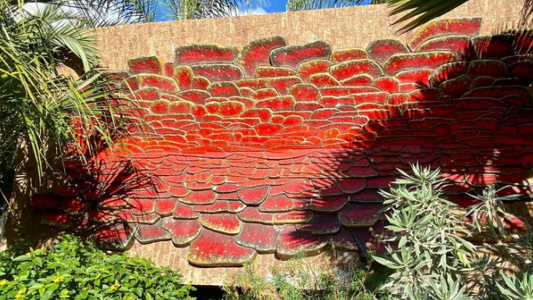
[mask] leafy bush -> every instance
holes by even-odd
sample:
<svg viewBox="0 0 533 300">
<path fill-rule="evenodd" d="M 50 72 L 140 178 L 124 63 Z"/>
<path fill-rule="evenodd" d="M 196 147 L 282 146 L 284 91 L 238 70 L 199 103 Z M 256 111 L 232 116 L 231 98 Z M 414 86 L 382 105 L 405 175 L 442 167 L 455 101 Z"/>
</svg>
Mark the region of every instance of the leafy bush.
<svg viewBox="0 0 533 300">
<path fill-rule="evenodd" d="M 0 299 L 39 299 L 43 300 L 52 299 L 107 299 L 111 300 L 118 299 L 130 300 L 137 299 L 191 299 L 189 294 L 194 288 L 189 285 L 183 284 L 182 277 L 177 271 L 166 268 L 155 266 L 153 262 L 137 257 L 130 257 L 126 254 L 118 255 L 109 255 L 98 249 L 91 243 L 83 242 L 78 238 L 69 235 L 61 236 L 58 243 L 49 250 L 30 250 L 25 254 L 19 250 L 8 250 L 0 253 Z"/>
<path fill-rule="evenodd" d="M 352 269 L 347 280 L 342 281 L 340 274 L 330 270 L 317 273 L 305 259 L 304 255 L 299 255 L 282 267 L 274 266 L 270 269 L 271 277 L 266 280 L 255 273 L 255 265 L 249 264 L 229 282 L 223 287 L 226 300 L 271 300 L 275 299 L 286 300 L 317 300 L 321 299 L 328 300 L 340 300 L 344 299 L 363 300 L 371 300 L 386 294 L 379 291 L 390 272 L 386 269 L 374 264 L 370 261 L 365 265 Z"/>
<path fill-rule="evenodd" d="M 503 201 L 516 199 L 514 196 L 498 197 L 498 191 L 492 186 L 488 186 L 480 196 L 472 196 L 479 202 L 465 211 L 459 209 L 457 205 L 442 198 L 442 189 L 446 183 L 441 177 L 438 170 L 432 170 L 415 165 L 411 176 L 402 171 L 403 177 L 395 181 L 389 192 L 381 192 L 386 199 L 389 227 L 392 236 L 388 239 L 387 254 L 383 257 L 373 257 L 377 262 L 393 270 L 388 282 L 383 288 L 388 290 L 394 299 L 429 300 L 502 299 L 533 299 L 533 276 L 531 258 L 533 254 L 533 237 L 530 230 L 513 239 L 511 233 L 507 232 L 502 221 L 505 214 Z M 474 245 L 464 238 L 480 236 L 493 242 L 492 246 Z M 480 249 L 487 248 L 498 255 L 480 254 Z M 513 267 L 517 271 L 515 275 L 506 275 Z M 471 222 L 464 222 L 466 216 Z M 503 241 L 513 241 L 505 245 Z"/>
</svg>

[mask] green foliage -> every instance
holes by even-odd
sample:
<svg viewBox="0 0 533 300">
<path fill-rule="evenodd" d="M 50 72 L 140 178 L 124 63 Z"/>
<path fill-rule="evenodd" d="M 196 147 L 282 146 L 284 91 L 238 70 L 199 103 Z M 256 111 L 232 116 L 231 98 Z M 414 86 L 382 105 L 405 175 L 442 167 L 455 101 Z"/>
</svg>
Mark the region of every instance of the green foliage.
<svg viewBox="0 0 533 300">
<path fill-rule="evenodd" d="M 362 300 L 381 299 L 387 293 L 379 291 L 390 272 L 386 269 L 375 265 L 371 261 L 367 264 L 353 269 L 347 274 L 341 274 L 335 271 L 324 271 L 318 272 L 313 269 L 310 263 L 306 261 L 304 255 L 300 255 L 288 261 L 283 267 L 275 266 L 270 268 L 271 275 L 266 280 L 256 274 L 256 265 L 250 264 L 246 265 L 244 270 L 236 275 L 223 287 L 226 300 L 271 300 L 275 299 L 286 300 L 335 300 L 339 299 Z"/>
<path fill-rule="evenodd" d="M 511 241 L 511 234 L 506 231 L 502 221 L 505 214 L 504 201 L 516 199 L 516 196 L 502 197 L 497 196 L 498 191 L 492 186 L 487 187 L 480 196 L 472 196 L 479 202 L 463 212 L 454 204 L 442 198 L 442 187 L 447 183 L 440 177 L 439 170 L 432 170 L 415 165 L 412 169 L 414 175 L 409 175 L 401 170 L 403 177 L 395 181 L 389 192 L 381 192 L 386 199 L 388 214 L 387 218 L 390 224 L 387 228 L 393 233 L 388 240 L 387 253 L 384 257 L 374 256 L 375 261 L 395 271 L 383 287 L 388 290 L 394 299 L 429 300 L 502 299 L 532 299 L 533 287 L 532 265 L 531 258 L 533 254 L 533 235 L 530 230 Z M 480 236 L 496 243 L 489 249 L 498 256 L 476 253 L 485 246 L 472 244 L 462 237 Z M 509 271 L 510 264 L 519 270 L 510 276 L 503 273 Z M 470 218 L 471 222 L 464 222 L 464 217 Z M 514 242 L 504 245 L 505 240 Z"/>
<path fill-rule="evenodd" d="M 463 273 L 469 267 L 475 247 L 469 242 L 459 236 L 468 232 L 461 226 L 462 220 L 455 212 L 457 205 L 442 198 L 441 188 L 446 182 L 440 178 L 439 170 L 432 171 L 428 168 L 413 166 L 413 176 L 402 171 L 403 178 L 396 180 L 394 186 L 390 188 L 390 192 L 381 192 L 386 199 L 385 203 L 391 213 L 387 217 L 389 224 L 386 228 L 392 232 L 392 237 L 388 240 L 398 247 L 387 246 L 387 257 L 374 257 L 377 262 L 396 271 L 391 277 L 391 281 L 385 286 L 393 294 L 402 299 L 407 298 L 415 291 L 420 292 L 425 292 L 436 299 L 449 299 L 436 297 L 440 294 L 445 293 L 449 286 L 441 284 L 446 282 L 455 281 L 464 282 Z M 435 291 L 433 284 L 444 289 Z M 456 289 L 452 283 L 448 290 Z M 434 284 L 436 279 L 439 284 Z"/>
<path fill-rule="evenodd" d="M 506 274 L 502 275 L 503 283 L 497 283 L 500 294 L 508 299 L 517 300 L 529 300 L 533 299 L 533 274 L 531 270 L 528 271 L 518 276 L 508 277 Z"/>
<path fill-rule="evenodd" d="M 125 106 L 118 107 L 110 105 L 117 95 L 111 89 L 106 77 L 96 71 L 91 69 L 96 61 L 93 41 L 86 37 L 87 28 L 68 23 L 64 26 L 52 26 L 54 22 L 67 17 L 56 9 L 50 8 L 35 16 L 22 14 L 23 5 L 13 6 L 6 0 L 0 0 L 0 158 L 1 176 L 25 158 L 12 154 L 22 151 L 35 162 L 39 175 L 43 175 L 45 168 L 49 166 L 48 157 L 62 156 L 66 145 L 80 155 L 91 150 L 93 146 L 91 136 L 98 135 L 100 140 L 113 146 L 112 134 L 117 132 L 125 118 L 120 112 Z M 69 53 L 79 58 L 90 72 L 78 80 L 62 75 L 57 69 L 64 62 L 60 55 Z"/>
<path fill-rule="evenodd" d="M 342 7 L 355 5 L 370 4 L 375 4 L 386 3 L 387 0 L 373 0 L 369 1 L 361 0 L 288 0 L 287 5 L 288 9 L 293 11 L 300 10 L 320 9 L 325 8 L 338 7 Z"/>
<path fill-rule="evenodd" d="M 91 243 L 86 243 L 72 236 L 66 235 L 60 237 L 60 241 L 49 250 L 30 250 L 25 254 L 20 250 L 8 250 L 0 253 L 0 299 L 38 299 L 42 300 L 53 299 L 71 299 L 75 300 L 88 299 L 148 299 L 191 299 L 189 294 L 194 288 L 182 283 L 182 277 L 178 271 L 155 266 L 151 261 L 137 257 L 129 258 L 127 254 L 117 255 L 109 255 L 98 249 Z"/>
</svg>

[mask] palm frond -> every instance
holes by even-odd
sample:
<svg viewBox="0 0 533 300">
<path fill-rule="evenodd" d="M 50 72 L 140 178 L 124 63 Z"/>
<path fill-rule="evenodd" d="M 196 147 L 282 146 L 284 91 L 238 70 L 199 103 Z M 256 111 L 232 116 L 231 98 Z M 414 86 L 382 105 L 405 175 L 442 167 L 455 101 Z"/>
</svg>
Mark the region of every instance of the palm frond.
<svg viewBox="0 0 533 300">
<path fill-rule="evenodd" d="M 368 4 L 377 4 L 386 3 L 387 0 L 289 0 L 287 4 L 289 10 L 293 11 L 302 10 L 320 9 L 325 8 L 341 7 L 357 5 Z"/>
<path fill-rule="evenodd" d="M 15 163 L 13 153 L 24 148 L 28 150 L 36 164 L 39 175 L 43 175 L 45 168 L 49 167 L 47 157 L 52 152 L 61 157 L 67 149 L 75 149 L 70 154 L 84 158 L 86 154 L 95 150 L 95 146 L 93 136 L 97 136 L 104 144 L 113 145 L 113 136 L 120 128 L 123 114 L 119 112 L 127 107 L 109 105 L 115 99 L 116 93 L 102 74 L 91 70 L 91 76 L 83 76 L 77 81 L 59 74 L 56 68 L 57 63 L 54 54 L 58 51 L 57 47 L 67 48 L 81 57 L 88 57 L 87 48 L 83 46 L 84 36 L 76 28 L 76 23 L 54 27 L 52 23 L 63 18 L 47 10 L 42 16 L 24 16 L 19 13 L 0 14 L 0 167 L 7 170 Z M 0 11 L 12 12 L 12 8 L 6 0 L 0 0 Z M 91 62 L 87 60 L 87 67 L 92 67 Z M 43 21 L 41 17 L 46 17 L 47 21 Z"/>
<path fill-rule="evenodd" d="M 161 13 L 158 17 L 162 19 L 173 20 L 195 19 L 204 18 L 228 17 L 236 14 L 235 13 L 240 9 L 245 9 L 262 5 L 268 2 L 265 0 L 186 0 L 161 0 Z"/>
<path fill-rule="evenodd" d="M 406 22 L 408 23 L 404 25 L 397 31 L 400 33 L 404 33 L 420 26 L 438 17 L 443 15 L 468 1 L 469 0 L 387 0 L 388 4 L 392 9 L 389 15 L 401 15 L 401 17 L 392 24 L 395 25 Z"/>
</svg>

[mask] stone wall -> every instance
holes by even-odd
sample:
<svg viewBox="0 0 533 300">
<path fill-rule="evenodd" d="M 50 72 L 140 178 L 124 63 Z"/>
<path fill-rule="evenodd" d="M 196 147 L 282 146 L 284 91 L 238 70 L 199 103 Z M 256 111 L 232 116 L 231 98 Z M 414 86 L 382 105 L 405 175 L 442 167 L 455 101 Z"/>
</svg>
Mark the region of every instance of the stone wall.
<svg viewBox="0 0 533 300">
<path fill-rule="evenodd" d="M 221 284 L 225 277 L 247 262 L 257 261 L 261 274 L 267 277 L 269 268 L 303 252 L 314 267 L 326 267 L 330 264 L 345 268 L 367 254 L 368 250 L 383 251 L 383 244 L 376 243 L 376 235 L 384 233 L 383 199 L 378 192 L 397 178 L 400 169 L 409 171 L 412 163 L 441 169 L 450 182 L 444 195 L 464 207 L 472 203 L 466 192 L 477 193 L 487 185 L 509 186 L 501 194 L 519 193 L 527 204 L 532 192 L 528 173 L 533 166 L 533 101 L 529 87 L 533 78 L 533 64 L 530 60 L 532 36 L 529 32 L 513 32 L 501 35 L 479 36 L 485 21 L 479 17 L 435 21 L 412 34 L 408 40 L 377 39 L 362 48 L 333 47 L 329 42 L 308 40 L 301 44 L 290 44 L 283 36 L 274 36 L 250 42 L 242 47 L 206 45 L 185 45 L 161 54 L 163 58 L 152 56 L 130 59 L 127 71 L 115 75 L 124 87 L 132 89 L 128 97 L 140 107 L 131 114 L 141 114 L 148 128 L 143 131 L 134 127 L 119 151 L 102 150 L 85 165 L 77 161 L 66 162 L 70 183 L 31 198 L 33 207 L 44 211 L 41 223 L 91 234 L 104 249 L 125 250 L 153 259 L 159 264 L 181 269 L 187 279 L 199 284 Z M 511 215 L 506 215 L 505 224 L 509 230 L 523 230 L 523 222 Z"/>
<path fill-rule="evenodd" d="M 327 42 L 335 49 L 364 48 L 373 41 L 379 39 L 394 38 L 406 43 L 410 38 L 411 33 L 399 36 L 394 32 L 400 27 L 391 27 L 394 18 L 388 17 L 388 8 L 384 5 L 365 6 L 331 9 L 228 18 L 195 20 L 119 26 L 97 30 L 102 66 L 114 70 L 126 70 L 129 58 L 156 55 L 167 61 L 172 61 L 174 51 L 177 47 L 193 44 L 217 44 L 241 48 L 252 41 L 273 36 L 284 36 L 288 44 L 298 45 L 320 40 Z M 447 18 L 470 17 L 480 17 L 484 20 L 480 29 L 480 35 L 493 34 L 512 27 L 520 21 L 520 11 L 522 0 L 513 2 L 485 0 L 471 0 L 445 16 Z"/>
</svg>

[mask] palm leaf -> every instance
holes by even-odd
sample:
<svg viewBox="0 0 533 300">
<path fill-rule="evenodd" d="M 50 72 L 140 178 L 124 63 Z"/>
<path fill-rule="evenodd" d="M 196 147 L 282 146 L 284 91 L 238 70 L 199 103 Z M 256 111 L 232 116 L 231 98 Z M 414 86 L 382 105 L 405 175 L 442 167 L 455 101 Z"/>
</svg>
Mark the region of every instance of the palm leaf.
<svg viewBox="0 0 533 300">
<path fill-rule="evenodd" d="M 295 11 L 300 10 L 320 9 L 324 8 L 341 7 L 357 5 L 368 4 L 375 4 L 386 3 L 387 0 L 369 0 L 371 1 L 365 0 L 289 0 L 287 5 L 289 10 Z"/>
<path fill-rule="evenodd" d="M 432 20 L 449 12 L 459 6 L 467 2 L 469 0 L 387 0 L 388 4 L 392 9 L 390 13 L 392 15 L 403 15 L 392 24 L 395 25 L 405 22 L 409 22 L 403 26 L 397 31 L 400 33 L 404 33 L 420 26 Z"/>
</svg>

